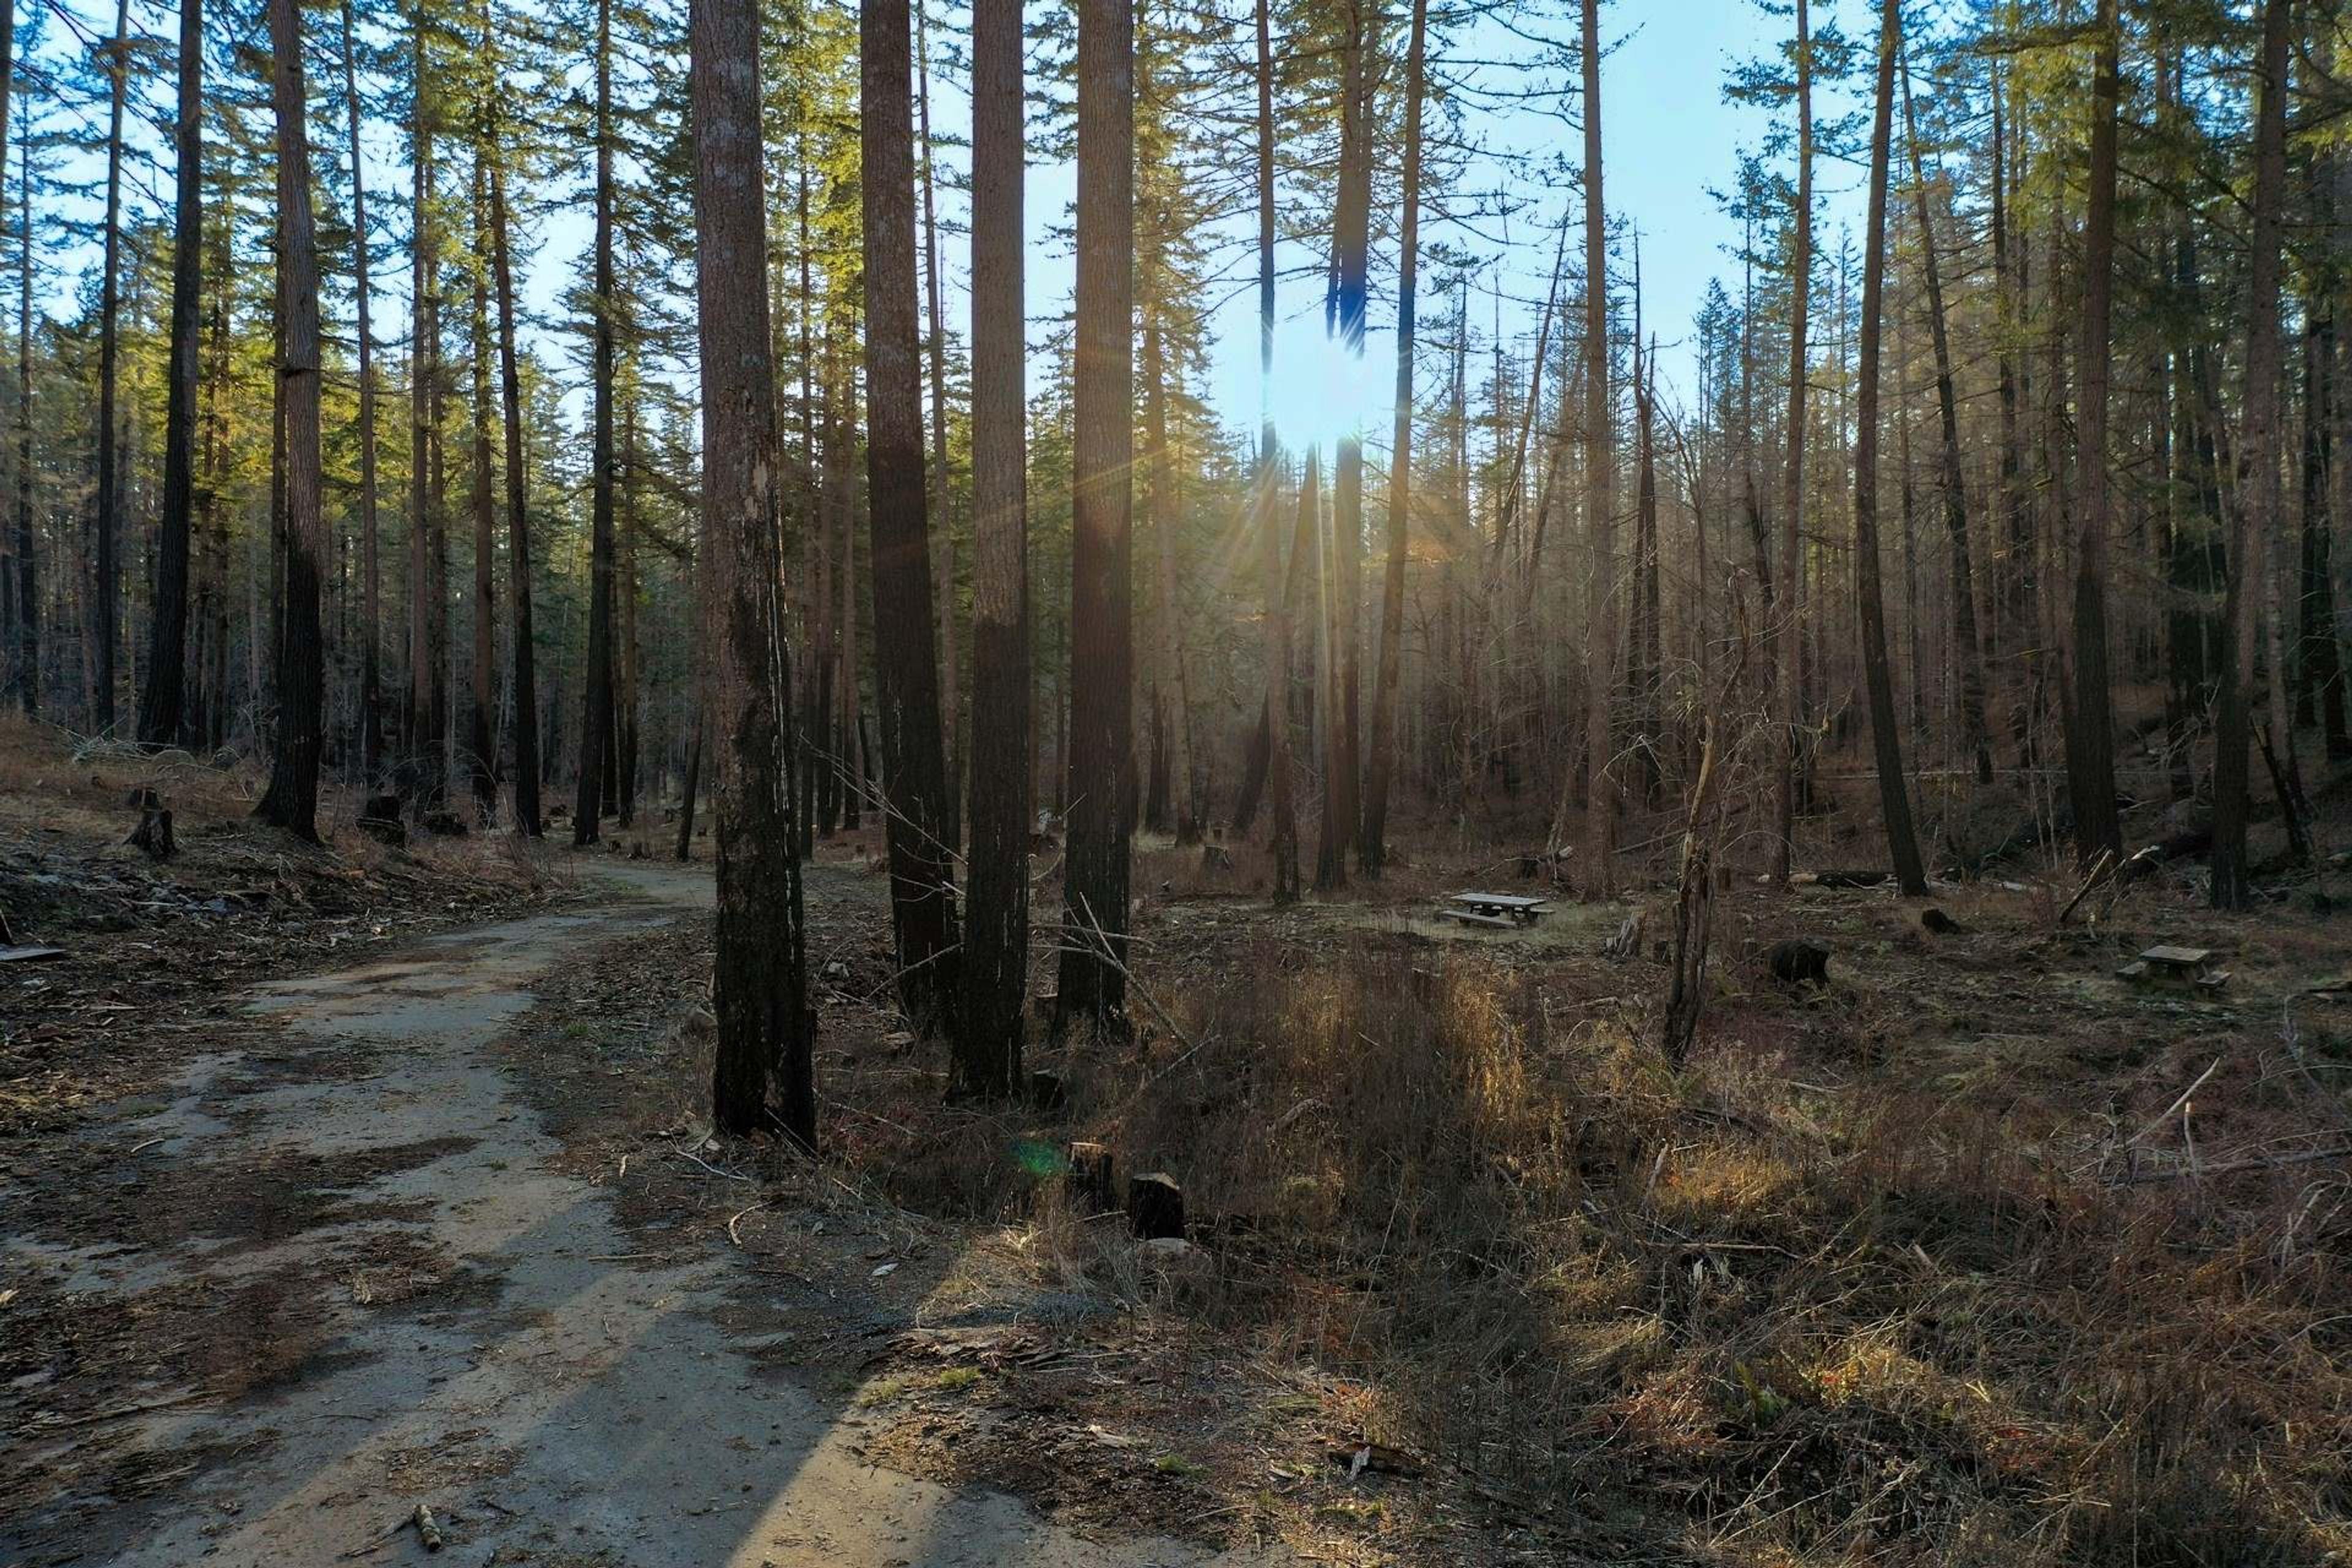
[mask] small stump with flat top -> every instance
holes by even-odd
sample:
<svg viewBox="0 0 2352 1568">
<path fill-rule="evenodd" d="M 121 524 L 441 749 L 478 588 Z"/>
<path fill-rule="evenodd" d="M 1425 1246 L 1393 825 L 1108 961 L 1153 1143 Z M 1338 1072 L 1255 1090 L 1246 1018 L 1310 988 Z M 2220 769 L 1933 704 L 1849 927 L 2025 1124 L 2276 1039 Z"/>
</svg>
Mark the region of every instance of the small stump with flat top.
<svg viewBox="0 0 2352 1568">
<path fill-rule="evenodd" d="M 1128 1210 L 1132 1234 L 1140 1240 L 1184 1237 L 1183 1191 L 1172 1176 L 1161 1172 L 1132 1174 L 1128 1185 Z"/>
</svg>

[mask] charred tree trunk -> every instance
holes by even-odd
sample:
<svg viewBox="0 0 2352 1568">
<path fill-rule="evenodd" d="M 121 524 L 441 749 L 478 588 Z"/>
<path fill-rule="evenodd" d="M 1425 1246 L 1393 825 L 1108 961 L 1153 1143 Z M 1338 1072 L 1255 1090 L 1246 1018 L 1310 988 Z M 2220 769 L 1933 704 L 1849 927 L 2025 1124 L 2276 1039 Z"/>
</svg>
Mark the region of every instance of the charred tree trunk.
<svg viewBox="0 0 2352 1568">
<path fill-rule="evenodd" d="M 1884 826 L 1895 876 L 1906 896 L 1925 897 L 1928 889 L 1910 812 L 1887 653 L 1877 534 L 1881 327 L 1893 100 L 1897 56 L 1903 45 L 1899 0 L 1883 0 L 1864 247 L 1862 315 L 1859 331 L 1854 512 L 1855 540 L 1854 567 L 1860 633 L 1874 759 Z"/>
<path fill-rule="evenodd" d="M 598 842 L 605 792 L 605 773 L 613 759 L 612 733 L 614 712 L 612 645 L 614 558 L 614 392 L 617 300 L 614 248 L 614 182 L 611 68 L 611 0 L 598 0 L 595 72 L 595 215 L 593 300 L 591 590 L 580 763 L 574 805 L 574 845 L 583 846 Z"/>
<path fill-rule="evenodd" d="M 530 551 L 512 278 L 504 166 L 494 158 L 488 171 L 493 276 L 495 284 L 504 426 L 505 485 L 508 516 L 513 649 L 514 777 L 516 828 L 527 837 L 538 837 L 541 833 L 540 743 L 535 680 Z"/>
<path fill-rule="evenodd" d="M 1129 0 L 1078 0 L 1076 279 L 1071 624 L 1072 664 L 1065 927 L 1055 1013 L 1057 1033 L 1076 1022 L 1110 1030 L 1124 1030 L 1132 778 L 1131 466 L 1132 446 L 1133 21 Z"/>
<path fill-rule="evenodd" d="M 2106 554 L 2111 507 L 2107 442 L 2117 163 L 2118 29 L 2116 0 L 2100 0 L 2093 96 L 2088 203 L 2084 241 L 2083 339 L 2077 412 L 2080 505 L 2074 581 L 2073 721 L 2065 727 L 2068 770 L 2078 859 L 2086 866 L 2103 854 L 2120 859 L 2123 843 L 2116 795 L 2106 620 Z M 2271 382 L 2276 381 L 2274 320 Z"/>
<path fill-rule="evenodd" d="M 1359 869 L 1376 879 L 1384 868 L 1389 798 L 1397 759 L 1397 722 L 1411 511 L 1421 147 L 1425 71 L 1427 0 L 1412 0 L 1405 67 L 1405 115 L 1399 258 L 1397 351 L 1380 651 L 1358 848 Z"/>
<path fill-rule="evenodd" d="M 151 747 L 178 744 L 184 732 L 188 611 L 203 283 L 202 146 L 203 77 L 201 0 L 181 0 L 177 117 L 174 127 L 175 198 L 163 486 L 148 666 L 139 717 L 139 738 Z M 362 364 L 367 366 L 364 261 L 360 276 Z M 362 420 L 373 403 L 362 369 Z M 0 126 L 5 124 L 5 87 L 0 87 Z M 355 214 L 363 212 L 363 201 L 354 184 Z M 366 539 L 371 569 L 373 544 L 372 529 Z M 364 449 L 372 482 L 372 447 Z M 373 675 L 373 643 L 367 670 Z"/>
<path fill-rule="evenodd" d="M 323 750 L 324 647 L 320 624 L 320 564 L 325 544 L 321 506 L 320 316 L 299 0 L 271 0 L 268 8 L 277 145 L 278 373 L 286 431 L 287 560 L 283 634 L 278 650 L 277 737 L 270 781 L 255 815 L 305 839 L 315 840 L 318 778 Z"/>
<path fill-rule="evenodd" d="M 2239 455 L 2235 535 L 2230 553 L 2225 619 L 2228 630 L 2216 702 L 2213 841 L 2210 863 L 2211 903 L 2218 909 L 2244 909 L 2252 898 L 2246 845 L 2250 731 L 2248 689 L 2252 679 L 2257 624 L 2262 604 L 2261 579 L 2269 531 L 2276 525 L 2279 497 L 2279 384 L 2283 353 L 2279 311 L 2290 0 L 2265 0 L 2256 88 L 2255 156 L 2246 354 L 2245 437 Z M 2112 33 L 2102 46 L 2103 112 L 2113 112 Z M 2102 0 L 2103 17 L 2112 26 L 2112 0 Z"/>
<path fill-rule="evenodd" d="M 477 161 L 472 192 L 478 257 L 472 268 L 471 370 L 473 625 L 470 671 L 469 773 L 480 819 L 488 826 L 495 812 L 499 758 L 494 667 L 496 647 L 494 399 L 488 269 L 478 258 L 488 253 L 488 203 L 483 170 Z"/>
<path fill-rule="evenodd" d="M 1797 794 L 1796 759 L 1801 720 L 1800 682 L 1801 631 L 1799 620 L 1801 515 L 1804 499 L 1805 408 L 1807 385 L 1806 349 L 1811 255 L 1811 49 L 1807 0 L 1795 0 L 1797 92 L 1799 121 L 1799 167 L 1792 240 L 1789 412 L 1786 432 L 1787 456 L 1780 524 L 1781 590 L 1775 609 L 1777 626 L 1776 707 L 1781 732 L 1777 745 L 1773 875 L 1776 884 L 1786 888 L 1790 869 Z"/>
<path fill-rule="evenodd" d="M 813 1068 L 814 1014 L 807 1001 L 803 915 L 795 840 L 789 655 L 781 639 L 779 516 L 761 134 L 758 11 L 751 0 L 691 0 L 689 82 L 694 121 L 698 300 L 704 430 L 703 530 L 720 588 L 715 712 L 719 742 L 718 923 L 712 993 L 718 1026 L 712 1120 L 730 1132 L 774 1128 L 813 1151 L 817 1138 Z"/>
<path fill-rule="evenodd" d="M 116 28 L 106 53 L 110 99 L 100 310 L 100 384 L 97 413 L 93 645 L 94 657 L 92 729 L 101 733 L 111 730 L 116 719 L 117 656 L 120 638 L 120 549 L 122 503 L 118 413 L 122 156 L 128 68 L 128 0 L 118 0 Z"/>
<path fill-rule="evenodd" d="M 1010 1098 L 1021 1088 L 1027 963 L 1032 727 L 1025 479 L 1023 181 L 1024 156 L 1022 0 L 978 0 L 973 12 L 972 444 L 974 517 L 973 707 L 993 741 L 971 755 L 970 863 L 962 964 L 962 1016 L 955 1044 L 954 1088 L 992 1098 Z"/>
<path fill-rule="evenodd" d="M 1990 784 L 1994 773 L 1985 714 L 1984 681 L 1975 605 L 1974 577 L 1959 443 L 1956 392 L 1940 270 L 1937 258 L 1924 159 L 1909 89 L 1907 60 L 1903 68 L 1906 132 L 1912 171 L 1913 205 L 1920 238 L 1922 273 L 1935 365 L 1941 440 L 1937 486 L 1941 493 L 1950 558 L 1950 615 L 1964 744 L 1971 757 L 1979 784 Z"/>
<path fill-rule="evenodd" d="M 29 105 L 20 102 L 19 287 L 16 419 L 13 433 L 15 451 L 15 534 L 16 549 L 17 638 L 16 686 L 19 703 L 26 717 L 37 716 L 41 707 L 40 602 L 37 567 L 32 474 L 34 403 L 32 368 L 33 227 L 32 124 Z"/>
<path fill-rule="evenodd" d="M 862 0 L 860 15 L 867 431 L 866 458 L 874 613 L 877 638 L 877 699 L 887 809 L 886 820 L 900 1001 L 918 1029 L 951 1033 L 957 988 L 956 917 L 934 616 L 917 312 L 910 20 L 908 0 Z"/>
</svg>

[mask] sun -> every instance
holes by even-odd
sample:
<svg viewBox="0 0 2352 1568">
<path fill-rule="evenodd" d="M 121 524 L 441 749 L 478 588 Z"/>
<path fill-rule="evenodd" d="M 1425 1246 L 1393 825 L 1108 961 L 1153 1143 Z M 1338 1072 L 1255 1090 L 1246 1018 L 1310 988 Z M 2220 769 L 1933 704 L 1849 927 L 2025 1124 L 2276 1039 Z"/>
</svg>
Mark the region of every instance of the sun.
<svg viewBox="0 0 2352 1568">
<path fill-rule="evenodd" d="M 1328 453 L 1346 437 L 1369 436 L 1381 412 L 1379 395 L 1386 392 L 1380 371 L 1365 354 L 1349 353 L 1335 337 L 1326 332 L 1318 312 L 1295 320 L 1276 335 L 1275 362 L 1269 387 L 1270 411 L 1276 434 L 1286 449 L 1300 453 L 1311 447 Z"/>
</svg>

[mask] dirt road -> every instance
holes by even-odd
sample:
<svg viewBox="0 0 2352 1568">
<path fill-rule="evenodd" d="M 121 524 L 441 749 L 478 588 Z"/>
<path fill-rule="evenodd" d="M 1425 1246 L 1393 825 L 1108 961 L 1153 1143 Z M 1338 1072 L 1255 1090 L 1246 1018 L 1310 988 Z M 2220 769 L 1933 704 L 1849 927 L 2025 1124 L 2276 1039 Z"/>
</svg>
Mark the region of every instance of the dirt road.
<svg viewBox="0 0 2352 1568">
<path fill-rule="evenodd" d="M 612 900 L 591 911 L 541 916 L 431 939 L 401 959 L 257 989 L 251 1026 L 194 1060 L 171 1092 L 91 1124 L 102 1171 L 125 1170 L 129 1199 L 79 1235 L 11 1236 L 5 1289 L 47 1304 L 62 1333 L 80 1317 L 152 1324 L 158 1355 L 134 1396 L 92 1411 L 30 1373 L 14 1388 L 35 1415 L 1 1445 L 0 1563 L 275 1565 L 425 1561 L 412 1510 L 426 1504 L 447 1536 L 445 1563 L 897 1568 L 957 1564 L 1195 1564 L 1213 1560 L 1165 1540 L 1089 1541 L 1046 1523 L 1010 1497 L 942 1487 L 872 1467 L 860 1456 L 855 1407 L 761 1372 L 717 1321 L 725 1291 L 745 1287 L 729 1257 L 650 1267 L 610 1214 L 604 1191 L 569 1175 L 492 1044 L 532 1004 L 534 984 L 585 945 L 692 916 L 711 899 L 707 874 L 616 866 Z"/>
</svg>

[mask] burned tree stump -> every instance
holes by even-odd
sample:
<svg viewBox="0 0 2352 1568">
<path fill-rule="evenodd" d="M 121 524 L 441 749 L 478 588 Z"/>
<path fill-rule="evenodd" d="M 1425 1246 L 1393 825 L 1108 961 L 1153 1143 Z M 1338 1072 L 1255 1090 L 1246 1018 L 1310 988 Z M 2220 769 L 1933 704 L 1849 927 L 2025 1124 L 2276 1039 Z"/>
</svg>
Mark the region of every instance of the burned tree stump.
<svg viewBox="0 0 2352 1568">
<path fill-rule="evenodd" d="M 1072 1198 L 1083 1211 L 1091 1214 L 1108 1212 L 1113 1206 L 1113 1156 L 1108 1147 L 1097 1142 L 1075 1141 L 1067 1145 L 1066 1177 Z"/>
<path fill-rule="evenodd" d="M 1163 1173 L 1132 1174 L 1128 1184 L 1128 1209 L 1132 1235 L 1140 1240 L 1184 1237 L 1184 1206 L 1181 1188 L 1172 1176 Z"/>
<path fill-rule="evenodd" d="M 158 804 L 142 806 L 141 822 L 129 837 L 127 842 L 158 861 L 169 858 L 176 850 L 173 812 Z"/>
<path fill-rule="evenodd" d="M 368 795 L 357 823 L 361 830 L 380 842 L 395 847 L 404 845 L 407 832 L 402 821 L 403 803 L 400 795 L 386 793 Z"/>
<path fill-rule="evenodd" d="M 1804 984 L 1827 984 L 1827 965 L 1832 951 L 1827 943 L 1815 939 L 1799 938 L 1778 942 L 1767 952 L 1767 963 L 1772 977 L 1781 984 L 1791 987 Z"/>
</svg>

